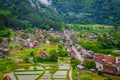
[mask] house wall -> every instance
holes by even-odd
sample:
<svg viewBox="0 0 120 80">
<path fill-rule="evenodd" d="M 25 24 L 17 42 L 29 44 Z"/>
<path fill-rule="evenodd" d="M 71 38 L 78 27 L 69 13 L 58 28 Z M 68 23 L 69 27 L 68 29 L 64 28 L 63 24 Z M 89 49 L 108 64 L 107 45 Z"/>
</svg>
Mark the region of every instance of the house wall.
<svg viewBox="0 0 120 80">
<path fill-rule="evenodd" d="M 96 62 L 96 67 L 98 70 L 99 71 L 103 71 L 103 64 Z"/>
<path fill-rule="evenodd" d="M 117 70 L 120 71 L 120 67 L 117 67 Z"/>
<path fill-rule="evenodd" d="M 120 63 L 120 57 L 116 57 L 116 62 L 117 64 Z"/>
</svg>

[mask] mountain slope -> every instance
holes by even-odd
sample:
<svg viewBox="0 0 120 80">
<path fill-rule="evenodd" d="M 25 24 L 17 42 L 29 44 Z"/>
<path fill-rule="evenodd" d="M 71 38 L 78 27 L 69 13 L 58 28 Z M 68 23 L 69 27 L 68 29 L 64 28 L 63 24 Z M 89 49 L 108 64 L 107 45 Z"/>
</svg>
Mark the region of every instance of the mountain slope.
<svg viewBox="0 0 120 80">
<path fill-rule="evenodd" d="M 120 12 L 120 0 L 53 0 L 53 6 L 57 8 L 55 9 L 59 10 L 57 11 L 64 15 L 64 18 L 66 22 L 67 20 L 70 24 L 71 22 L 74 23 L 81 23 L 88 24 L 88 23 L 95 24 L 93 23 L 102 24 L 107 24 L 111 25 L 118 26 L 120 25 L 120 17 L 119 19 L 120 15 L 119 16 Z"/>
<path fill-rule="evenodd" d="M 4 0 L 0 0 L 0 16 L 2 20 L 0 21 L 0 25 L 3 27 L 10 27 L 19 29 L 20 28 L 25 29 L 23 28 L 30 27 L 38 27 L 44 29 L 48 29 L 53 28 L 56 30 L 60 30 L 63 25 L 63 23 L 85 24 L 101 24 L 114 25 L 117 29 L 117 26 L 120 26 L 120 1 L 118 0 Z M 9 12 L 8 16 L 4 13 Z"/>
<path fill-rule="evenodd" d="M 61 27 L 61 19 L 62 21 L 61 17 L 54 8 L 51 7 L 43 4 L 41 3 L 37 0 L 10 0 L 12 1 L 7 0 L 3 1 L 4 0 L 0 0 L 0 7 L 1 11 L 0 9 L 1 13 L 0 16 L 4 18 L 7 21 L 5 22 L 6 21 L 1 22 L 2 27 L 3 26 L 16 28 L 20 29 L 18 28 L 23 28 L 23 29 L 27 27 L 35 27 L 33 26 L 38 27 L 44 29 L 54 28 L 55 30 L 59 30 Z M 7 18 L 4 17 L 4 13 L 1 12 L 5 12 L 6 14 L 7 10 L 11 15 L 10 17 L 8 14 Z"/>
</svg>

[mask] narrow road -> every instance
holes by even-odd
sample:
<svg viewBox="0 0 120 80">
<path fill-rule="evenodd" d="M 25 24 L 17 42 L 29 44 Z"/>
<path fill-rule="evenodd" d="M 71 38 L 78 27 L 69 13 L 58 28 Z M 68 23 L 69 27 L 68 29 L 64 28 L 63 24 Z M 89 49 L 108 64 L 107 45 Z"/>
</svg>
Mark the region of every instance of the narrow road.
<svg viewBox="0 0 120 80">
<path fill-rule="evenodd" d="M 73 45 L 72 48 L 74 51 L 76 55 L 76 59 L 77 57 L 82 63 L 84 60 L 84 59 L 79 53 L 75 46 L 74 46 L 72 41 L 69 37 L 69 36 L 66 32 L 65 30 L 64 33 L 68 40 L 70 40 L 70 43 Z"/>
<path fill-rule="evenodd" d="M 69 73 L 69 79 L 72 80 L 73 80 L 72 77 L 72 68 L 71 66 Z"/>
<path fill-rule="evenodd" d="M 76 46 L 72 46 L 72 48 L 76 54 L 76 56 L 82 63 L 84 60 L 84 59 L 79 53 L 75 47 Z"/>
</svg>

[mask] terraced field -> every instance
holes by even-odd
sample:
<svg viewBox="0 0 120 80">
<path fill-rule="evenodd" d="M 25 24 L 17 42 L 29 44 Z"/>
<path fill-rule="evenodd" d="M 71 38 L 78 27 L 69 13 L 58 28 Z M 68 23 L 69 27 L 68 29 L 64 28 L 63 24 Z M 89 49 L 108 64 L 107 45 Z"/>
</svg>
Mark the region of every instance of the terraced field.
<svg viewBox="0 0 120 80">
<path fill-rule="evenodd" d="M 65 65 L 56 63 L 54 64 L 40 64 L 40 66 L 34 66 L 20 67 L 16 69 L 14 73 L 11 73 L 7 74 L 12 76 L 10 77 L 15 79 L 13 80 L 67 80 L 68 76 L 68 72 L 70 68 L 70 66 L 69 65 Z"/>
</svg>

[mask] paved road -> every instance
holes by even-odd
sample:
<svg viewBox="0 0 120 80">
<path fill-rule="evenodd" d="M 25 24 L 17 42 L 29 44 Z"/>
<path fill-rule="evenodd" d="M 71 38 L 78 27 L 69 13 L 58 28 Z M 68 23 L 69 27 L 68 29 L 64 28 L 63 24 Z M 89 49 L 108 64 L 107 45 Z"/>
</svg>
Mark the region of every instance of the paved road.
<svg viewBox="0 0 120 80">
<path fill-rule="evenodd" d="M 72 80 L 73 80 L 72 77 L 72 68 L 71 66 L 69 73 L 69 79 Z"/>
<path fill-rule="evenodd" d="M 72 46 L 72 50 L 73 49 L 75 53 L 77 58 L 82 62 L 84 61 L 84 59 L 79 53 L 75 47 L 76 46 Z"/>
<path fill-rule="evenodd" d="M 77 57 L 82 63 L 84 60 L 84 59 L 79 53 L 75 46 L 73 45 L 72 48 L 74 51 L 76 55 L 76 59 Z M 70 39 L 68 34 L 67 34 L 65 30 L 64 33 L 67 38 L 68 39 L 69 39 L 71 44 L 73 44 L 73 43 L 71 39 Z"/>
</svg>

